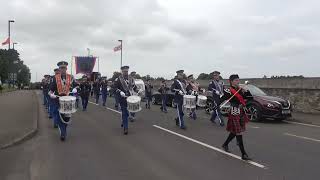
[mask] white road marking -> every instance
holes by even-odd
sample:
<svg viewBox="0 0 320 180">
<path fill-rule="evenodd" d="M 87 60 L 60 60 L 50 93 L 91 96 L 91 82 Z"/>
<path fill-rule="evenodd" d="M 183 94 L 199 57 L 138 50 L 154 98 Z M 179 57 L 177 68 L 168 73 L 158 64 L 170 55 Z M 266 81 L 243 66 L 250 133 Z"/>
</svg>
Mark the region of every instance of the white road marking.
<svg viewBox="0 0 320 180">
<path fill-rule="evenodd" d="M 284 133 L 284 135 L 290 136 L 298 138 L 312 141 L 319 142 L 320 142 L 320 140 L 318 139 L 311 138 L 302 136 L 300 136 L 288 133 Z"/>
<path fill-rule="evenodd" d="M 111 108 L 106 107 L 106 109 L 110 110 L 117 113 L 122 114 L 122 112 L 115 110 Z"/>
<path fill-rule="evenodd" d="M 93 102 L 87 101 L 90 103 L 96 105 L 100 105 Z"/>
<path fill-rule="evenodd" d="M 260 128 L 261 127 L 255 126 L 248 126 L 248 127 L 256 129 Z"/>
<path fill-rule="evenodd" d="M 121 114 L 121 112 L 107 107 L 105 108 L 107 109 L 117 113 Z M 98 106 L 100 104 L 93 103 L 95 102 L 87 101 L 90 103 Z"/>
<path fill-rule="evenodd" d="M 263 169 L 267 169 L 267 167 L 263 165 L 253 161 L 246 161 L 242 160 L 240 156 L 235 155 L 224 151 L 224 150 L 217 148 L 207 144 L 194 139 L 188 137 L 172 131 L 164 128 L 157 125 L 153 125 L 154 127 L 167 132 L 180 137 L 193 142 L 208 148 L 221 153 L 229 156 L 242 161 L 250 164 Z"/>
<path fill-rule="evenodd" d="M 320 126 L 319 125 L 315 125 L 302 123 L 297 122 L 287 121 L 284 120 L 283 122 L 286 122 L 292 124 L 296 124 L 305 126 L 314 127 L 320 128 Z"/>
</svg>

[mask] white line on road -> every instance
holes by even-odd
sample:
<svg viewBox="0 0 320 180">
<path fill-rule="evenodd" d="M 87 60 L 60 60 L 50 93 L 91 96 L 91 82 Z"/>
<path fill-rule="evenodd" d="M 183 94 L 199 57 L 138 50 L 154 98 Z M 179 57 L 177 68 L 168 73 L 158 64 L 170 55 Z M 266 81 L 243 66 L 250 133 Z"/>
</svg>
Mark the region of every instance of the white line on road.
<svg viewBox="0 0 320 180">
<path fill-rule="evenodd" d="M 292 124 L 296 124 L 305 126 L 314 127 L 320 128 L 320 126 L 319 125 L 315 125 L 302 123 L 289 121 L 282 121 L 285 122 Z"/>
<path fill-rule="evenodd" d="M 250 164 L 263 169 L 267 169 L 267 167 L 261 164 L 257 163 L 253 161 L 245 161 L 240 158 L 242 157 L 226 152 L 225 151 L 220 149 L 207 144 L 194 139 L 188 137 L 172 131 L 164 128 L 157 125 L 153 125 L 154 127 L 162 130 L 172 134 L 188 140 L 203 146 L 213 150 L 229 156 L 242 161 Z"/>
<path fill-rule="evenodd" d="M 106 109 L 110 110 L 117 113 L 122 114 L 122 112 L 115 110 L 111 108 L 106 107 Z"/>
<path fill-rule="evenodd" d="M 100 105 L 93 102 L 87 101 L 90 103 L 96 105 Z"/>
<path fill-rule="evenodd" d="M 248 127 L 256 129 L 260 128 L 261 127 L 255 126 L 248 126 Z"/>
<path fill-rule="evenodd" d="M 290 136 L 298 138 L 312 141 L 319 142 L 320 142 L 320 140 L 318 139 L 311 138 L 302 136 L 300 136 L 288 133 L 284 133 L 284 135 Z"/>
<path fill-rule="evenodd" d="M 107 109 L 117 113 L 121 114 L 121 112 L 107 107 L 105 108 Z M 100 104 L 93 103 L 95 102 L 87 101 L 90 103 L 98 106 Z"/>
</svg>

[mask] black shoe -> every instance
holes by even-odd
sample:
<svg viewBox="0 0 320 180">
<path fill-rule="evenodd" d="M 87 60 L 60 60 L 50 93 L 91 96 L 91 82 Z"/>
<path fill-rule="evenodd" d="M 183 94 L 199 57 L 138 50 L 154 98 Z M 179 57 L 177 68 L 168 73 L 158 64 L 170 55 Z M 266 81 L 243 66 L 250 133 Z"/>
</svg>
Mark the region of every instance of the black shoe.
<svg viewBox="0 0 320 180">
<path fill-rule="evenodd" d="M 50 116 L 47 118 L 52 119 L 52 116 Z"/>
<path fill-rule="evenodd" d="M 176 124 L 176 126 L 179 126 L 179 122 L 178 118 L 175 118 Z"/>
<path fill-rule="evenodd" d="M 231 153 L 227 145 L 222 145 L 223 150 L 226 152 Z"/>
<path fill-rule="evenodd" d="M 123 127 L 123 124 L 121 124 L 121 127 Z"/>
<path fill-rule="evenodd" d="M 65 141 L 65 137 L 64 136 L 60 136 L 60 140 L 63 141 Z"/>
<path fill-rule="evenodd" d="M 124 129 L 124 135 L 128 135 L 128 129 Z"/>
<path fill-rule="evenodd" d="M 225 125 L 222 121 L 220 124 L 221 127 L 225 126 Z"/>
<path fill-rule="evenodd" d="M 247 154 L 243 154 L 245 155 L 242 155 L 242 160 L 248 161 L 252 160 Z"/>
<path fill-rule="evenodd" d="M 53 127 L 55 128 L 59 128 L 58 127 L 55 123 Z"/>
<path fill-rule="evenodd" d="M 185 126 L 182 127 L 180 127 L 180 129 L 185 130 L 188 128 Z"/>
</svg>

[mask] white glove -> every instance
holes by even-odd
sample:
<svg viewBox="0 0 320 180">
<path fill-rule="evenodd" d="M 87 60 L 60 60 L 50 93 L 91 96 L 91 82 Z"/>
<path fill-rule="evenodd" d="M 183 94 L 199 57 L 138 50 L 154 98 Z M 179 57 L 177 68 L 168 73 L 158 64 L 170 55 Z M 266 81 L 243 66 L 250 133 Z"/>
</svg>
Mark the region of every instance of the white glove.
<svg viewBox="0 0 320 180">
<path fill-rule="evenodd" d="M 179 94 L 182 95 L 184 95 L 183 91 L 179 90 Z"/>
<path fill-rule="evenodd" d="M 120 94 L 123 98 L 124 97 L 126 96 L 124 92 L 121 91 Z"/>
<path fill-rule="evenodd" d="M 52 94 L 50 94 L 50 96 L 52 99 L 56 99 L 58 97 L 56 95 Z"/>
<path fill-rule="evenodd" d="M 141 94 L 143 91 L 141 88 L 138 92 L 138 94 Z"/>
<path fill-rule="evenodd" d="M 75 87 L 72 91 L 72 93 L 77 93 L 77 89 Z"/>
<path fill-rule="evenodd" d="M 197 91 L 193 91 L 193 95 L 197 95 Z"/>
<path fill-rule="evenodd" d="M 217 90 L 215 90 L 215 93 L 218 95 L 220 95 L 220 92 Z"/>
</svg>

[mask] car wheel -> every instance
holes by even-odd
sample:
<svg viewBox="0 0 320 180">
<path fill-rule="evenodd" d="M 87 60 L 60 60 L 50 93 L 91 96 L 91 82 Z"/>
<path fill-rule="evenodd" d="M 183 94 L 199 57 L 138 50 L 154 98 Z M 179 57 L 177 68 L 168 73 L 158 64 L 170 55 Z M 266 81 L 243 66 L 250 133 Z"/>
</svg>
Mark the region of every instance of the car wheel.
<svg viewBox="0 0 320 180">
<path fill-rule="evenodd" d="M 212 114 L 213 105 L 213 101 L 209 100 L 207 102 L 207 106 L 205 108 L 206 113 L 208 114 Z"/>
<path fill-rule="evenodd" d="M 152 96 L 152 104 L 154 105 L 158 104 L 156 102 L 156 100 L 155 96 Z"/>
<path fill-rule="evenodd" d="M 251 104 L 248 106 L 248 110 L 247 114 L 250 121 L 260 121 L 261 119 L 261 111 L 259 106 L 255 104 Z"/>
</svg>

